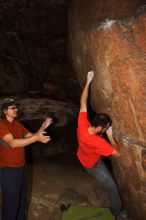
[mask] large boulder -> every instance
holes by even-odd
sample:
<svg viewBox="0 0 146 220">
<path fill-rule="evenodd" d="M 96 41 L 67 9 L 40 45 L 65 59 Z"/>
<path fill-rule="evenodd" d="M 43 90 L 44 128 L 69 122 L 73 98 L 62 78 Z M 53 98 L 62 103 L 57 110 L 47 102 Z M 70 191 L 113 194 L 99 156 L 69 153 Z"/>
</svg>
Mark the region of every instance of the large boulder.
<svg viewBox="0 0 146 220">
<path fill-rule="evenodd" d="M 87 71 L 91 70 L 95 70 L 95 76 L 91 88 L 91 102 L 92 106 L 96 112 L 105 112 L 109 114 L 113 121 L 113 129 L 115 138 L 119 145 L 122 156 L 117 160 L 113 164 L 115 172 L 124 201 L 125 205 L 131 212 L 132 219 L 138 220 L 145 219 L 146 207 L 146 170 L 145 165 L 146 159 L 146 115 L 145 111 L 146 103 L 146 37 L 146 8 L 143 1 L 115 1 L 113 0 L 104 2 L 99 0 L 87 1 L 80 0 L 80 1 L 73 1 L 69 15 L 69 19 L 70 39 L 69 39 L 72 62 L 81 84 L 84 85 L 86 77 Z"/>
</svg>

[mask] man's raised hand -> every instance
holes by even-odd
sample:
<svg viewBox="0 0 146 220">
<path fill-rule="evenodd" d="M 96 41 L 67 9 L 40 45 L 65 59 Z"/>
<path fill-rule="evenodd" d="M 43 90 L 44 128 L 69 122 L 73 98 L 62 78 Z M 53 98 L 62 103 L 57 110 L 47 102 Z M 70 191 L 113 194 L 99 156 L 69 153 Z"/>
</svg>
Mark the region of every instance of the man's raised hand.
<svg viewBox="0 0 146 220">
<path fill-rule="evenodd" d="M 87 75 L 87 81 L 89 84 L 92 80 L 94 76 L 94 71 L 89 71 Z"/>
<path fill-rule="evenodd" d="M 53 121 L 52 120 L 52 118 L 47 118 L 42 124 L 42 127 L 44 131 Z"/>
<path fill-rule="evenodd" d="M 37 138 L 37 142 L 38 141 L 42 143 L 47 143 L 51 140 L 50 136 L 44 135 L 47 133 L 44 131 L 40 131 L 42 132 L 37 132 L 36 134 Z"/>
</svg>

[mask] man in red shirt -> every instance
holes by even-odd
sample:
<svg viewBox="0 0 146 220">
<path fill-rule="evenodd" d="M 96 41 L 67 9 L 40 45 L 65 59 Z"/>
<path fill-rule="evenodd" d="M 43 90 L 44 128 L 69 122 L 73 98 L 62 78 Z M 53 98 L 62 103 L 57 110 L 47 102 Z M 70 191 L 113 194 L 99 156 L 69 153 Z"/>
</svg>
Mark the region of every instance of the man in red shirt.
<svg viewBox="0 0 146 220">
<path fill-rule="evenodd" d="M 102 156 L 109 156 L 111 155 L 117 157 L 121 155 L 118 151 L 113 145 L 117 146 L 112 135 L 111 125 L 112 121 L 108 115 L 104 113 L 97 114 L 91 123 L 89 122 L 87 112 L 87 102 L 89 86 L 94 76 L 94 71 L 89 71 L 87 77 L 87 81 L 82 93 L 80 101 L 80 112 L 78 118 L 78 126 L 77 133 L 79 145 L 77 155 L 80 162 L 86 171 L 92 175 L 98 180 L 102 183 L 107 190 L 112 207 L 112 210 L 115 215 L 119 215 L 122 209 L 121 200 L 118 190 L 117 186 L 114 181 L 110 173 L 102 160 Z M 111 143 L 110 145 L 102 136 L 102 135 L 106 131 Z"/>
<path fill-rule="evenodd" d="M 52 118 L 47 118 L 43 123 L 39 130 L 34 134 L 28 131 L 20 122 L 16 121 L 18 109 L 16 103 L 13 99 L 5 99 L 2 104 L 1 108 L 2 114 L 1 112 L 2 119 L 0 122 L 0 166 L 1 178 L 2 200 L 2 216 L 1 220 L 24 220 L 26 216 L 25 217 L 26 207 L 26 183 L 25 166 L 24 168 L 25 162 L 25 155 L 24 148 L 30 144 L 38 141 L 42 143 L 47 143 L 50 141 L 50 137 L 45 135 L 45 130 L 52 122 Z"/>
</svg>

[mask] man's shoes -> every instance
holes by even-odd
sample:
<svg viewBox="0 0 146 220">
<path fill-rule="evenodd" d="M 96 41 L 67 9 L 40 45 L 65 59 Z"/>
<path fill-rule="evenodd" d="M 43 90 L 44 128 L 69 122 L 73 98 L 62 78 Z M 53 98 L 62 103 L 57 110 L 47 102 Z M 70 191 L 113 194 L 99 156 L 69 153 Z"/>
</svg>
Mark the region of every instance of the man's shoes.
<svg viewBox="0 0 146 220">
<path fill-rule="evenodd" d="M 124 209 L 118 214 L 116 214 L 111 210 L 113 209 L 109 208 L 110 209 L 112 214 L 115 216 L 116 220 L 118 219 L 121 220 L 125 220 L 123 219 L 127 220 L 131 220 L 129 218 L 129 216 L 128 212 Z"/>
<path fill-rule="evenodd" d="M 129 216 L 126 210 L 122 210 L 122 213 L 121 211 L 120 216 L 124 219 L 128 219 Z"/>
</svg>

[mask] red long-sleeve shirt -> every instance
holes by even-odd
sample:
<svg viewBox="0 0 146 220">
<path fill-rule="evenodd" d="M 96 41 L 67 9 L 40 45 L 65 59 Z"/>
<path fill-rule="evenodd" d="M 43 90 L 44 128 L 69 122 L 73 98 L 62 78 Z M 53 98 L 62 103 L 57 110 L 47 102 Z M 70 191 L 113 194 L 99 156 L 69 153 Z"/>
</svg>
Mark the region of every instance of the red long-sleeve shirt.
<svg viewBox="0 0 146 220">
<path fill-rule="evenodd" d="M 89 168 L 93 166 L 99 160 L 100 156 L 100 155 L 107 156 L 111 155 L 114 149 L 114 147 L 105 140 L 102 136 L 98 135 L 93 135 L 89 134 L 88 129 L 91 124 L 90 123 L 88 120 L 87 116 L 87 112 L 81 112 L 79 113 L 78 122 L 77 136 L 78 138 L 79 146 L 77 154 L 79 161 L 80 159 L 81 164 L 87 168 Z"/>
</svg>

